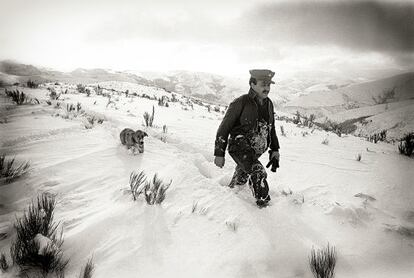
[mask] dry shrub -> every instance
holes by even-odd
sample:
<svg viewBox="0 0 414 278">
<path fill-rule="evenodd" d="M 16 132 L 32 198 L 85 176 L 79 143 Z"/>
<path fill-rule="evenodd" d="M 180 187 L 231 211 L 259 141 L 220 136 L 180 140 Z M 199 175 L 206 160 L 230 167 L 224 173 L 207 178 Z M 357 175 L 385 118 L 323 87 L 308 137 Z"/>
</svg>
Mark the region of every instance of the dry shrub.
<svg viewBox="0 0 414 278">
<path fill-rule="evenodd" d="M 329 244 L 326 248 L 316 251 L 312 248 L 310 257 L 309 258 L 309 262 L 310 268 L 315 278 L 334 278 L 334 273 L 336 262 L 336 252 L 334 247 L 330 247 Z"/>
</svg>

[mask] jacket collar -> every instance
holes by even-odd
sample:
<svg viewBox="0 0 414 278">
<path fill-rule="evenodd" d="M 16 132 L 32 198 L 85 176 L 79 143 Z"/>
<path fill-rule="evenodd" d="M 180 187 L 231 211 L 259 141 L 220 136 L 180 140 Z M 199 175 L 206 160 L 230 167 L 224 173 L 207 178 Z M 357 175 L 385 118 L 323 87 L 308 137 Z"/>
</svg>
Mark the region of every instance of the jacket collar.
<svg viewBox="0 0 414 278">
<path fill-rule="evenodd" d="M 248 94 L 248 95 L 252 100 L 257 101 L 258 101 L 257 94 L 252 88 L 250 88 Z M 265 102 L 269 99 L 268 98 L 267 96 L 265 100 L 264 98 L 264 102 Z"/>
<path fill-rule="evenodd" d="M 250 87 L 248 94 L 248 95 L 251 99 L 255 99 L 256 97 L 256 92 L 251 88 Z"/>
</svg>

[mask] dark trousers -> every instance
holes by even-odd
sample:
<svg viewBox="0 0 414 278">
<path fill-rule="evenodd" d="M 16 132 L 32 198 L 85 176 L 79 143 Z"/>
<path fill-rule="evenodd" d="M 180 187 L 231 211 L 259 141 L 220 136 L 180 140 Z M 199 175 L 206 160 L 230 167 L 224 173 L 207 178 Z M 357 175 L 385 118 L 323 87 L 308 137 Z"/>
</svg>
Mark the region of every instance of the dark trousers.
<svg viewBox="0 0 414 278">
<path fill-rule="evenodd" d="M 254 197 L 258 200 L 270 201 L 269 191 L 269 187 L 266 178 L 267 178 L 267 174 L 264 167 L 258 159 L 262 154 L 256 154 L 255 151 L 244 142 L 244 140 L 236 140 L 229 143 L 229 153 L 237 165 L 231 182 L 229 186 L 233 187 L 236 185 L 243 185 L 248 181 L 253 193 Z"/>
</svg>

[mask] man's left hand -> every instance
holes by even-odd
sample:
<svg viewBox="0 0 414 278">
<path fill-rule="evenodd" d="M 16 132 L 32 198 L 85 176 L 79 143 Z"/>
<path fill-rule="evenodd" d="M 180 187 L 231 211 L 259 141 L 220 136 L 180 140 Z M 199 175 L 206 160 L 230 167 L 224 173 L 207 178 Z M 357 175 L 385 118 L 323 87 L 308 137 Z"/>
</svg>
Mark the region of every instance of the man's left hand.
<svg viewBox="0 0 414 278">
<path fill-rule="evenodd" d="M 270 160 L 272 160 L 273 158 L 277 158 L 275 159 L 280 160 L 280 156 L 279 151 L 272 151 L 270 155 L 269 161 Z"/>
</svg>

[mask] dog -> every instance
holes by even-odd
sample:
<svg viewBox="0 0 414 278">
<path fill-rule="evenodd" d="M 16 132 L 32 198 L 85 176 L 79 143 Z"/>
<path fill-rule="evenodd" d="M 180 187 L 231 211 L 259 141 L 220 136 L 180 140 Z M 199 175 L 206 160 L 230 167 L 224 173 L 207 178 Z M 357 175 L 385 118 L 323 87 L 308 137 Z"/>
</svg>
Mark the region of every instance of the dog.
<svg viewBox="0 0 414 278">
<path fill-rule="evenodd" d="M 126 128 L 121 131 L 120 136 L 121 143 L 127 147 L 127 149 L 134 148 L 132 149 L 138 150 L 139 154 L 144 152 L 144 137 L 146 137 L 149 135 L 145 132 L 140 130 L 135 131 L 129 128 Z"/>
</svg>

